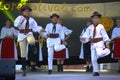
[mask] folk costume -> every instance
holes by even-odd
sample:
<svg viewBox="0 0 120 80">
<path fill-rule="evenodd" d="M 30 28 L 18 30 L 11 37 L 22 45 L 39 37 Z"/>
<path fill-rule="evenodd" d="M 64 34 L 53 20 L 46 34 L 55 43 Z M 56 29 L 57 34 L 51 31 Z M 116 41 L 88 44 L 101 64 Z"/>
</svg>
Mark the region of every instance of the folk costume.
<svg viewBox="0 0 120 80">
<path fill-rule="evenodd" d="M 0 56 L 1 54 L 1 59 L 4 58 L 8 58 L 17 60 L 18 59 L 16 45 L 14 40 L 15 36 L 19 35 L 18 34 L 18 31 L 16 30 L 12 27 L 9 28 L 5 26 L 5 27 L 2 28 L 1 33 L 1 37 L 0 38 L 2 39 L 0 49 L 1 47 L 1 51 L 0 54 L 1 52 Z"/>
<path fill-rule="evenodd" d="M 37 51 L 35 44 L 35 39 L 33 35 L 32 31 L 35 32 L 36 32 L 40 33 L 42 30 L 42 29 L 40 26 L 39 28 L 35 20 L 31 17 L 23 15 L 21 15 L 17 17 L 14 22 L 14 26 L 18 28 L 20 32 L 19 32 L 18 36 L 18 40 L 17 41 L 19 42 L 21 54 L 22 68 L 23 66 L 22 70 L 23 68 L 23 76 L 26 76 L 26 47 L 27 43 L 31 45 L 29 46 L 31 46 L 33 51 L 34 51 L 34 55 L 35 53 L 36 55 Z M 23 6 L 21 10 L 22 12 L 26 10 L 27 9 L 28 9 L 30 13 L 32 10 L 29 6 Z M 24 22 L 23 20 L 24 18 Z"/>
<path fill-rule="evenodd" d="M 62 50 L 65 49 L 65 45 L 61 44 L 61 40 L 64 40 L 64 35 L 63 30 L 61 25 L 57 23 L 48 23 L 46 26 L 45 31 L 46 31 L 48 36 L 47 41 L 48 55 L 48 70 L 49 68 L 48 74 L 51 74 L 52 72 L 53 65 L 54 51 L 58 51 L 57 52 Z M 51 18 L 55 17 L 59 18 L 59 15 L 55 14 L 54 13 L 52 16 L 49 17 Z"/>
</svg>

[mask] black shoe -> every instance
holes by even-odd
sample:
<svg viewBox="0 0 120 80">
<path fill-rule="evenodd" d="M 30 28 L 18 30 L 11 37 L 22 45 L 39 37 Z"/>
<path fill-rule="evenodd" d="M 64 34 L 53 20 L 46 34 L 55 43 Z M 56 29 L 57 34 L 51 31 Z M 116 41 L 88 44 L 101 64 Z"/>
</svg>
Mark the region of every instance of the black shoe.
<svg viewBox="0 0 120 80">
<path fill-rule="evenodd" d="M 89 70 L 89 72 L 92 72 L 93 71 L 93 67 L 91 66 Z"/>
<path fill-rule="evenodd" d="M 99 76 L 99 74 L 100 73 L 96 72 L 92 75 L 95 76 Z"/>
<path fill-rule="evenodd" d="M 23 73 L 22 76 L 26 76 L 26 58 L 21 58 L 22 68 Z"/>
<path fill-rule="evenodd" d="M 57 71 L 60 72 L 60 64 L 58 64 L 57 67 Z"/>
<path fill-rule="evenodd" d="M 23 70 L 22 76 L 26 76 L 26 72 L 27 71 Z"/>
<path fill-rule="evenodd" d="M 63 65 L 61 63 L 60 67 L 60 71 L 63 72 Z"/>
<path fill-rule="evenodd" d="M 86 68 L 86 72 L 89 72 L 90 70 L 88 65 Z"/>
<path fill-rule="evenodd" d="M 50 70 L 49 69 L 48 74 L 52 74 L 52 70 Z"/>
<path fill-rule="evenodd" d="M 32 65 L 31 70 L 32 72 L 36 72 L 37 70 L 34 65 Z"/>
</svg>

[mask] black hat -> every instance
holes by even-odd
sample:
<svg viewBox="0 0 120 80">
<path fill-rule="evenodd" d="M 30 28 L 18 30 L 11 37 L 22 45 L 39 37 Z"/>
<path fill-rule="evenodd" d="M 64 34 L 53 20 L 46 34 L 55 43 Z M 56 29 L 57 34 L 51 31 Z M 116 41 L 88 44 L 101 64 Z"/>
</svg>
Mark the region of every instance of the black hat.
<svg viewBox="0 0 120 80">
<path fill-rule="evenodd" d="M 56 17 L 57 18 L 61 17 L 55 13 L 51 15 L 50 18 Z"/>
<path fill-rule="evenodd" d="M 22 12 L 26 10 L 27 8 L 31 13 L 32 9 L 28 6 L 23 6 L 21 9 Z"/>
<path fill-rule="evenodd" d="M 100 18 L 103 16 L 97 12 L 94 12 L 92 16 L 90 17 L 93 18 L 94 16 L 98 16 Z"/>
</svg>

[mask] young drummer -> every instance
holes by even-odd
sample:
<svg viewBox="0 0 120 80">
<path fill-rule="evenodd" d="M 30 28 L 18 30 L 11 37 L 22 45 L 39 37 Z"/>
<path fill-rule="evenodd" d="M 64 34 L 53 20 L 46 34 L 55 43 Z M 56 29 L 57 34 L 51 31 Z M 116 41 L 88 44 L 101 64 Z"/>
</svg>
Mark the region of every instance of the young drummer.
<svg viewBox="0 0 120 80">
<path fill-rule="evenodd" d="M 107 34 L 103 25 L 101 24 L 99 24 L 100 18 L 101 18 L 101 14 L 97 13 L 99 12 L 94 12 L 92 16 L 91 16 L 93 24 L 88 27 L 86 31 L 81 38 L 81 41 L 86 42 L 90 41 L 91 47 L 91 58 L 93 69 L 93 74 L 94 72 L 93 76 L 99 76 L 99 73 L 97 60 L 99 57 L 103 57 L 109 54 L 110 54 L 109 46 L 109 42 L 110 40 Z"/>
<path fill-rule="evenodd" d="M 87 67 L 86 65 L 86 72 L 91 72 L 92 71 L 91 58 L 91 53 L 90 46 L 90 42 L 86 42 L 88 43 L 82 43 L 81 45 L 81 49 L 79 58 L 81 59 L 85 59 Z M 92 24 L 91 20 L 88 20 L 86 24 L 87 27 L 86 27 L 83 29 L 81 34 L 80 37 L 81 39 L 81 37 L 85 32 L 88 27 Z"/>
<path fill-rule="evenodd" d="M 111 39 L 114 40 L 114 54 L 113 58 L 118 59 L 119 68 L 118 72 L 120 73 L 120 43 L 119 45 L 120 41 L 120 16 L 118 19 L 117 17 L 116 24 L 117 25 L 113 30 Z"/>
<path fill-rule="evenodd" d="M 54 59 L 58 60 L 57 61 L 57 70 L 58 72 L 61 71 L 63 72 L 63 68 L 64 60 L 69 58 L 68 48 L 67 47 L 68 46 L 66 41 L 67 41 L 71 34 L 72 34 L 72 30 L 71 30 L 64 26 L 61 20 L 59 18 L 58 23 L 63 27 L 64 37 L 64 42 L 66 43 L 63 43 L 67 46 L 65 47 L 67 48 L 61 51 L 57 52 L 54 53 Z"/>
</svg>

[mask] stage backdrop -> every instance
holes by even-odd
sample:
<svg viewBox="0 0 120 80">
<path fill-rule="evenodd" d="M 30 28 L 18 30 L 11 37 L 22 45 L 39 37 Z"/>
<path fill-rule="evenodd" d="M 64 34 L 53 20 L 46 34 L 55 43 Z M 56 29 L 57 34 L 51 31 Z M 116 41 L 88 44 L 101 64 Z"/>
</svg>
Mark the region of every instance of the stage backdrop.
<svg viewBox="0 0 120 80">
<path fill-rule="evenodd" d="M 70 29 L 74 31 L 73 32 L 69 40 L 68 41 L 69 46 L 70 44 L 69 52 L 69 56 L 70 54 L 71 59 L 78 59 L 80 52 L 80 46 L 81 44 L 79 40 L 79 36 L 82 31 L 82 29 L 87 25 L 85 25 L 87 20 L 91 18 L 90 17 L 94 11 L 97 11 L 102 14 L 103 18 L 102 17 L 101 22 L 105 27 L 108 32 L 109 36 L 110 34 L 112 29 L 115 25 L 115 21 L 116 17 L 120 16 L 120 2 L 111 2 L 109 3 L 103 3 L 85 4 L 67 4 L 65 3 L 61 4 L 57 4 L 39 3 L 30 3 L 26 4 L 29 5 L 33 10 L 31 14 L 32 17 L 37 21 L 38 25 L 41 25 L 44 29 L 46 26 L 46 24 L 50 22 L 50 18 L 49 17 L 52 13 L 56 13 L 60 15 L 62 20 L 63 20 L 64 25 Z M 20 9 L 22 4 L 14 3 L 4 3 L 4 5 L 0 6 L 0 23 L 1 29 L 4 25 L 6 17 L 7 18 L 9 18 L 13 20 L 14 22 L 14 20 L 17 16 L 21 14 Z M 46 63 L 47 55 L 47 49 L 45 43 L 43 46 L 43 53 Z M 79 62 L 72 60 L 69 62 L 73 61 L 74 64 Z M 107 58 L 109 62 L 112 59 L 108 58 Z M 5 12 L 6 10 L 10 13 Z"/>
<path fill-rule="evenodd" d="M 35 17 L 49 17 L 52 13 L 56 13 L 60 14 L 61 17 L 66 18 L 84 18 L 88 17 L 86 18 L 90 17 L 93 12 L 96 11 L 100 12 L 103 16 L 104 17 L 115 17 L 120 16 L 120 2 L 111 2 L 113 3 L 109 2 L 111 3 L 104 3 L 88 4 L 65 4 L 67 3 L 59 4 L 53 4 L 37 3 L 31 3 L 27 5 L 30 5 L 32 7 L 33 11 L 31 15 Z"/>
</svg>

